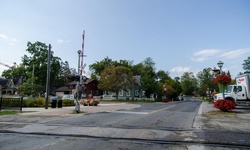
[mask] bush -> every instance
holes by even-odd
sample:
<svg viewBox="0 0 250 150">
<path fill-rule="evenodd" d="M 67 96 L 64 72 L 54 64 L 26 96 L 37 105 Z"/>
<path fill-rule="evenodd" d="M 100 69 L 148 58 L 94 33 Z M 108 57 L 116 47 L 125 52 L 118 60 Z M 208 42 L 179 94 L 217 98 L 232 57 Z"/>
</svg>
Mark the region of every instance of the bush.
<svg viewBox="0 0 250 150">
<path fill-rule="evenodd" d="M 32 99 L 27 99 L 23 100 L 23 107 L 45 107 L 45 100 L 46 102 L 45 98 L 44 98 L 38 97 L 40 98 Z"/>
<path fill-rule="evenodd" d="M 64 106 L 75 106 L 74 101 L 72 100 L 66 99 L 68 100 L 62 100 L 63 107 Z"/>
<path fill-rule="evenodd" d="M 221 110 L 222 111 L 228 111 L 236 108 L 236 104 L 230 100 L 229 100 L 219 99 L 221 100 L 216 100 L 218 101 L 214 102 L 214 107 Z"/>
</svg>

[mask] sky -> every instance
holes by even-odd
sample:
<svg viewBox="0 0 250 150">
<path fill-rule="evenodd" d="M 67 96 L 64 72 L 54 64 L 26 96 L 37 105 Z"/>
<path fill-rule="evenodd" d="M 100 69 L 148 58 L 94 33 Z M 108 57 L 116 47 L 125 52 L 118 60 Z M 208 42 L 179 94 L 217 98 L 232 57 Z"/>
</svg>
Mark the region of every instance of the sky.
<svg viewBox="0 0 250 150">
<path fill-rule="evenodd" d="M 77 51 L 82 49 L 82 34 L 85 29 L 84 54 L 88 56 L 83 58 L 87 66 L 85 69 L 87 77 L 90 73 L 88 66 L 107 57 L 113 60 L 132 60 L 134 65 L 144 61 L 147 57 L 151 57 L 155 63 L 156 71 L 160 70 L 169 71 L 171 77 L 180 77 L 185 72 L 192 72 L 195 74 L 205 68 L 209 68 L 217 67 L 217 62 L 221 61 L 224 62 L 223 71 L 230 71 L 233 78 L 240 72 L 244 72 L 242 65 L 250 55 L 250 0 L 131 0 L 27 0 L 0 0 L 0 62 L 7 64 L 11 66 L 15 62 L 20 65 L 22 56 L 30 54 L 26 52 L 28 40 L 33 43 L 37 41 L 52 45 L 52 49 L 54 56 L 58 56 L 64 61 L 68 61 L 71 68 L 77 68 L 78 64 L 78 56 Z M 0 65 L 0 75 L 7 67 Z"/>
</svg>

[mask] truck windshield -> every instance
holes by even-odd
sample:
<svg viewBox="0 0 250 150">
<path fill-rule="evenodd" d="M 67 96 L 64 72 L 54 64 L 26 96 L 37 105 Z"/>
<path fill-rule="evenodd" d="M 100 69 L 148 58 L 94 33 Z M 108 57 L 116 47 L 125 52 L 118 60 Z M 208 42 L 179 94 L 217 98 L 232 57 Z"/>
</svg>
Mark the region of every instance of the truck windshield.
<svg viewBox="0 0 250 150">
<path fill-rule="evenodd" d="M 232 91 L 233 86 L 227 86 L 226 92 L 229 93 L 233 92 Z"/>
</svg>

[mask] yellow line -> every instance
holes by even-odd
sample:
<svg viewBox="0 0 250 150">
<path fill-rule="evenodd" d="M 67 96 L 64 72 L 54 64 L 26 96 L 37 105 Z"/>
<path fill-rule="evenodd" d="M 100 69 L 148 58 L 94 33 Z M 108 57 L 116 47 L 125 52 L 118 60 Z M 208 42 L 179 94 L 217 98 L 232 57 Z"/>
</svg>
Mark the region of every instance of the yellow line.
<svg viewBox="0 0 250 150">
<path fill-rule="evenodd" d="M 170 106 L 157 110 L 152 111 L 147 114 L 151 114 L 159 112 L 173 107 L 176 105 L 171 105 L 173 106 Z"/>
</svg>

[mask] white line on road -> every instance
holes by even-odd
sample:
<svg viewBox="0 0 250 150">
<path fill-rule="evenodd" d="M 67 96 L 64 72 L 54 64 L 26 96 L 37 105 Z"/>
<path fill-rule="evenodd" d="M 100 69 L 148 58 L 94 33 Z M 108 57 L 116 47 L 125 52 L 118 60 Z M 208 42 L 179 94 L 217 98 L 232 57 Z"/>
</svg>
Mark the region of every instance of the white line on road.
<svg viewBox="0 0 250 150">
<path fill-rule="evenodd" d="M 175 106 L 176 105 L 171 105 L 173 106 L 170 106 L 160 109 L 149 112 L 140 112 L 126 111 L 108 111 L 106 112 L 117 113 L 122 113 L 131 114 L 135 114 L 146 115 L 156 113 L 170 108 Z"/>
</svg>

